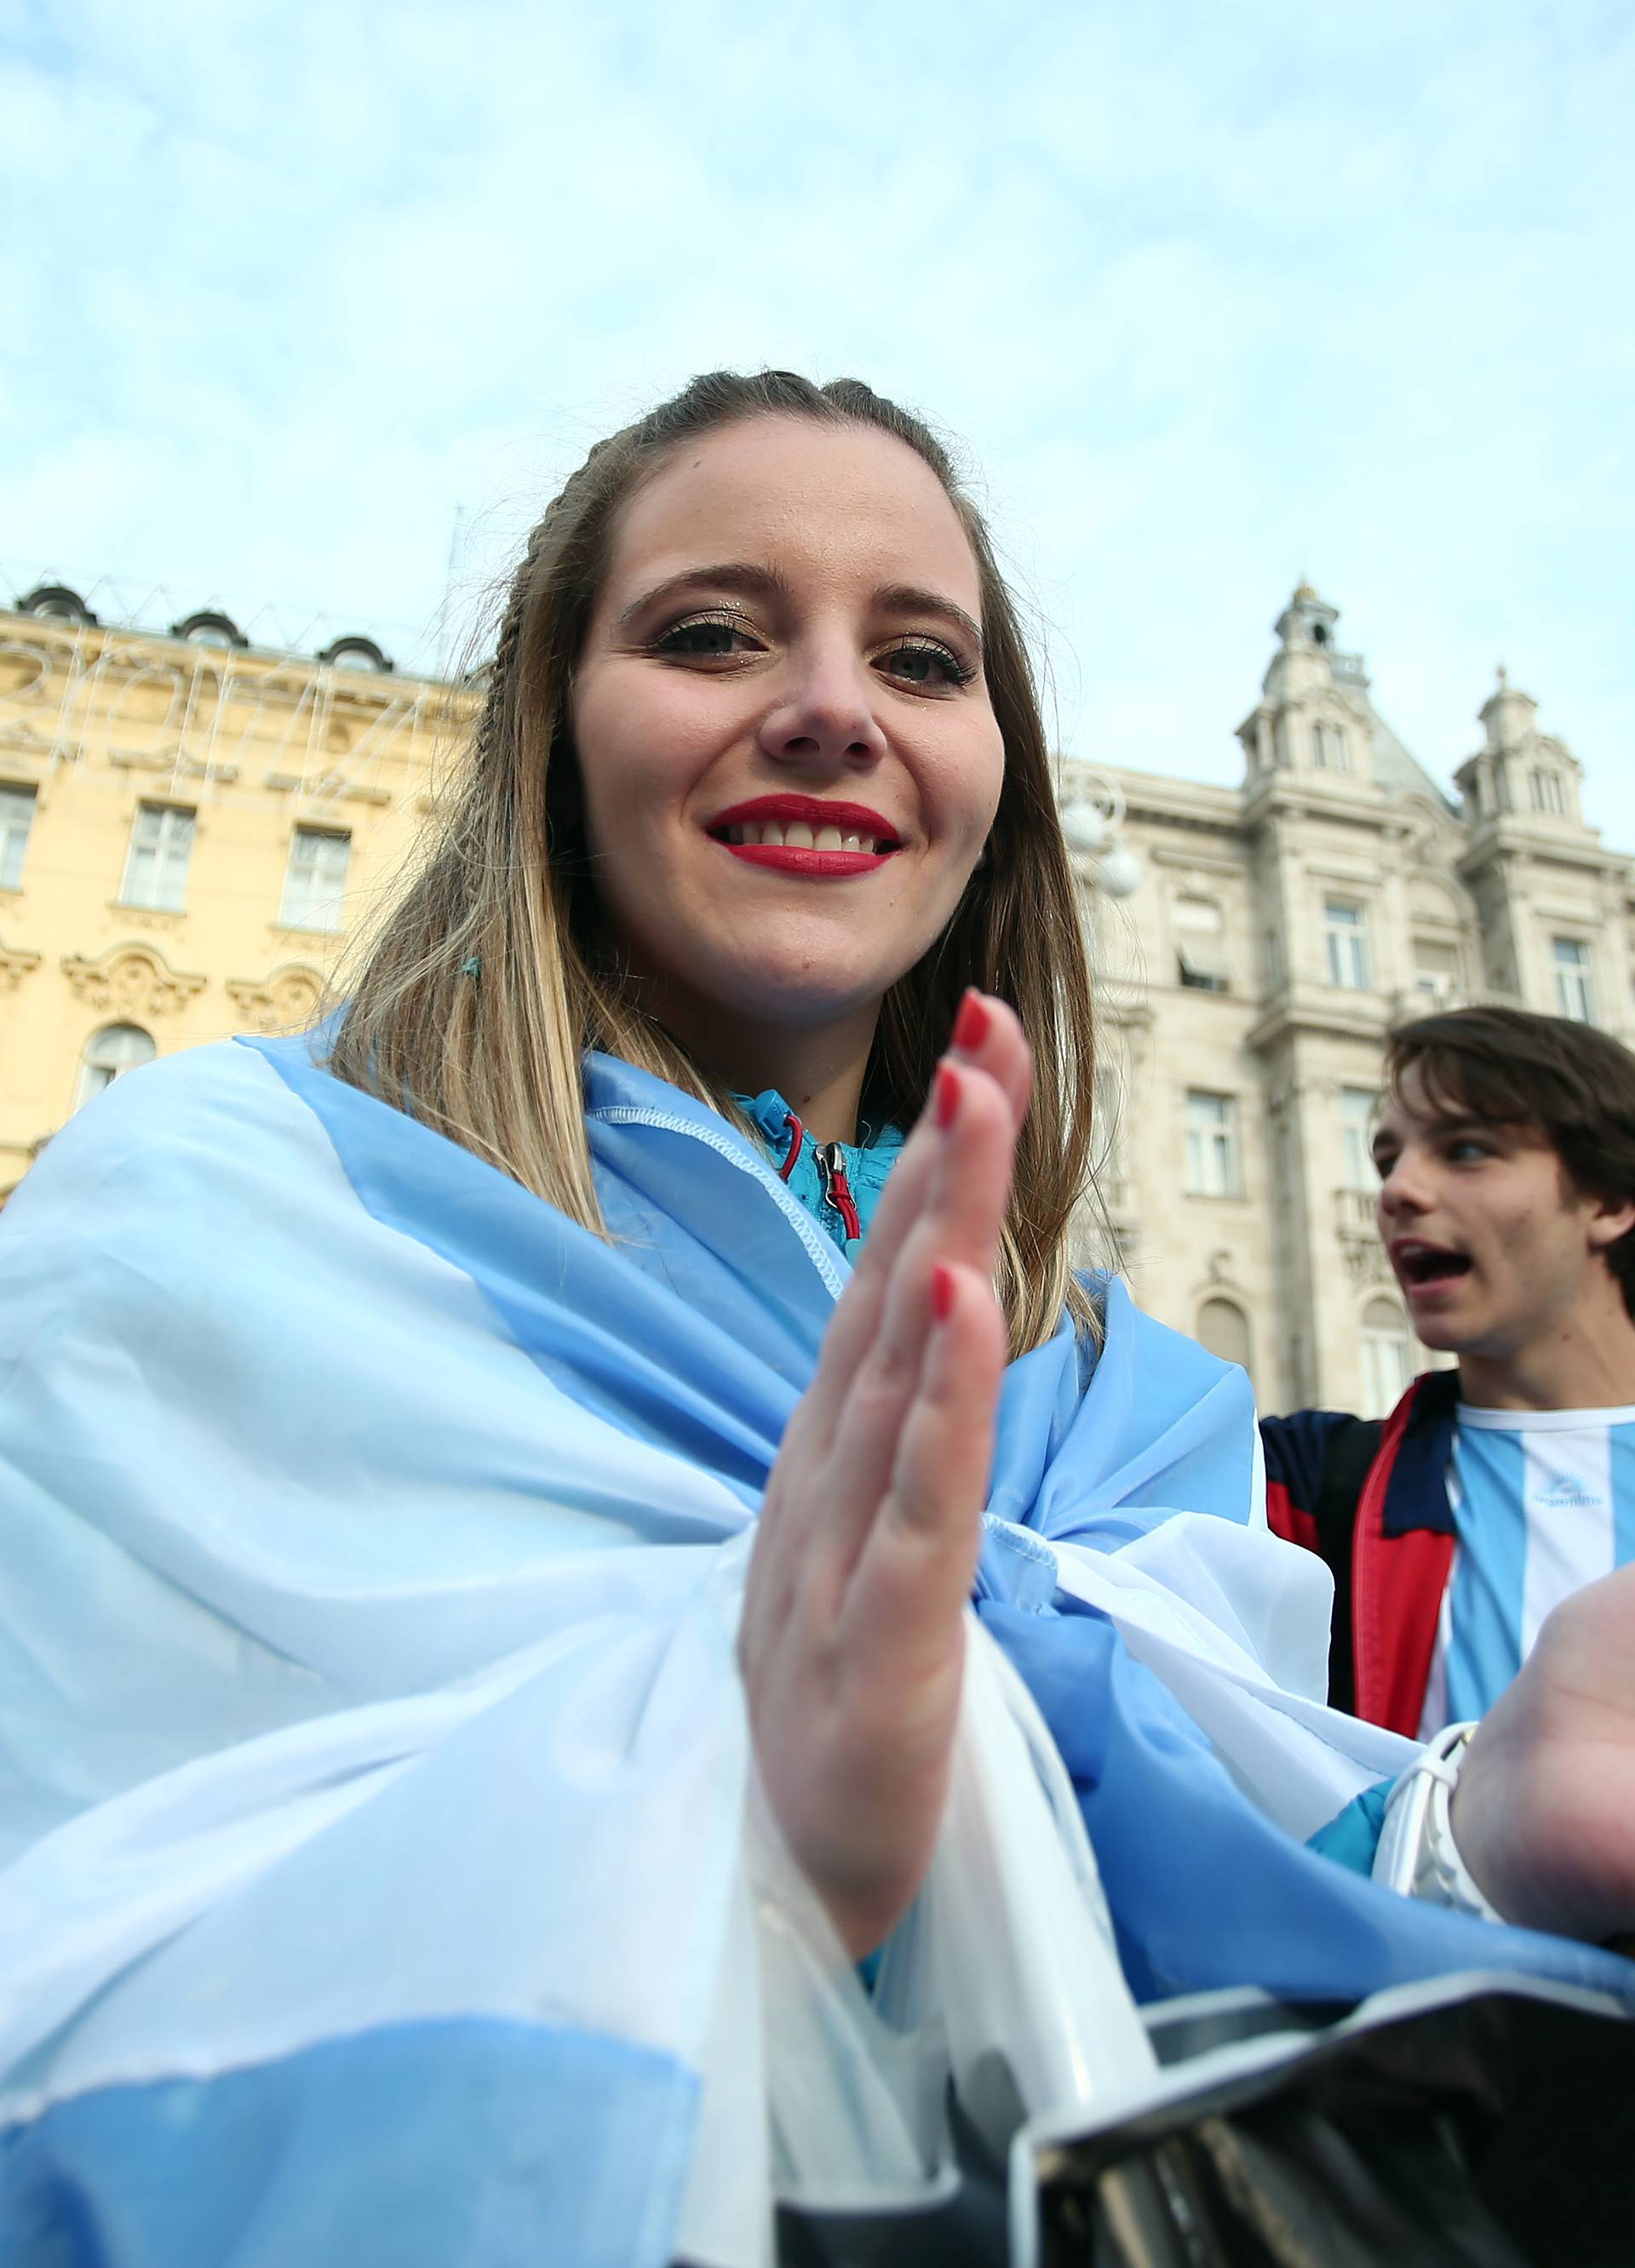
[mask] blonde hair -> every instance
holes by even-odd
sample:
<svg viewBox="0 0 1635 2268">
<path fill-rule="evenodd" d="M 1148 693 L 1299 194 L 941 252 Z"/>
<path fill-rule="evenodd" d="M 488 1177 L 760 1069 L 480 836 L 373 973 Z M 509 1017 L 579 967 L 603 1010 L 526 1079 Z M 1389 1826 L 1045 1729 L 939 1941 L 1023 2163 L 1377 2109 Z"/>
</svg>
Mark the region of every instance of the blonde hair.
<svg viewBox="0 0 1635 2268">
<path fill-rule="evenodd" d="M 789 372 L 711 373 L 593 449 L 535 527 L 513 579 L 465 771 L 434 822 L 425 858 L 363 957 L 328 1061 L 334 1072 L 467 1146 L 583 1226 L 606 1233 L 593 1178 L 581 1087 L 581 1053 L 598 1047 L 726 1110 L 725 1092 L 640 1005 L 631 985 L 599 954 L 570 711 L 573 677 L 621 507 L 682 442 L 750 416 L 777 415 L 880 429 L 915 451 L 941 482 L 970 541 L 980 575 L 987 685 L 1005 751 L 1002 789 L 985 855 L 938 943 L 884 997 L 863 1093 L 869 1116 L 908 1127 L 920 1113 L 962 991 L 970 984 L 1008 999 L 1025 1027 L 1036 1060 L 1033 1105 L 1020 1138 L 997 1284 L 1016 1354 L 1050 1336 L 1066 1304 L 1094 1329 L 1093 1303 L 1068 1269 L 1069 1220 L 1087 1182 L 1094 1060 L 1091 991 L 1036 690 L 1020 627 L 979 513 L 962 490 L 947 453 L 924 423 L 854 379 L 818 387 Z"/>
</svg>

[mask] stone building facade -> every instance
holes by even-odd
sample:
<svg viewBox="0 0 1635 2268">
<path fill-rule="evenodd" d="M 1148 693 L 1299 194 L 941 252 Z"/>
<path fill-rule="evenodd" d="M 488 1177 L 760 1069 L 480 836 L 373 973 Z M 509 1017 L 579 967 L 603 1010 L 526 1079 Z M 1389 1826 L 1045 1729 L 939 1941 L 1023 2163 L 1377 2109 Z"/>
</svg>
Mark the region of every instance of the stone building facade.
<svg viewBox="0 0 1635 2268">
<path fill-rule="evenodd" d="M 399 674 L 372 640 L 340 638 L 317 657 L 252 650 L 227 616 L 211 611 L 180 620 L 167 636 L 101 625 L 73 591 L 43 585 L 0 615 L 0 1199 L 18 1182 L 40 1144 L 110 1079 L 158 1055 L 239 1031 L 292 1028 L 311 1019 L 345 934 L 409 854 L 434 787 L 439 751 L 457 740 L 473 696 L 461 689 Z"/>
<path fill-rule="evenodd" d="M 1337 649 L 1337 611 L 1302 584 L 1280 617 L 1260 700 L 1237 730 L 1246 768 L 1237 790 L 1066 765 L 1068 809 L 1087 803 L 1108 852 L 1081 859 L 1103 1000 L 1104 1189 L 1115 1245 L 1145 1306 L 1249 1367 L 1264 1409 L 1317 1404 L 1380 1413 L 1428 1357 L 1416 1344 L 1374 1232 L 1369 1123 L 1378 1094 L 1382 1036 L 1392 1023 L 1444 1005 L 1499 999 L 1594 1022 L 1624 1040 L 1631 1037 L 1635 872 L 1583 821 L 1578 760 L 1537 725 L 1537 704 L 1503 677 L 1479 711 L 1483 743 L 1455 772 L 1455 801 L 1415 761 L 1374 708 L 1362 659 Z"/>
<path fill-rule="evenodd" d="M 1337 650 L 1337 613 L 1303 585 L 1281 616 L 1261 699 L 1239 729 L 1246 770 L 1237 790 L 1065 762 L 1063 784 L 1102 999 L 1101 1219 L 1086 1216 L 1084 1256 L 1116 1256 L 1152 1312 L 1248 1366 L 1267 1409 L 1315 1403 L 1376 1411 L 1421 1362 L 1374 1235 L 1367 1143 L 1384 1031 L 1393 1020 L 1440 1003 L 1495 997 L 1588 1019 L 1629 1036 L 1635 874 L 1582 821 L 1577 760 L 1537 726 L 1535 702 L 1502 681 L 1481 711 L 1484 743 L 1456 771 L 1457 803 L 1422 769 L 1374 711 L 1361 660 Z M 0 1201 L 55 1128 L 111 1079 L 156 1055 L 242 1030 L 298 1027 L 316 1009 L 337 954 L 398 874 L 472 714 L 472 689 L 398 673 L 370 638 L 338 638 L 313 657 L 252 648 L 224 614 L 184 616 L 166 635 L 99 623 L 74 592 L 47 585 L 0 613 Z"/>
</svg>

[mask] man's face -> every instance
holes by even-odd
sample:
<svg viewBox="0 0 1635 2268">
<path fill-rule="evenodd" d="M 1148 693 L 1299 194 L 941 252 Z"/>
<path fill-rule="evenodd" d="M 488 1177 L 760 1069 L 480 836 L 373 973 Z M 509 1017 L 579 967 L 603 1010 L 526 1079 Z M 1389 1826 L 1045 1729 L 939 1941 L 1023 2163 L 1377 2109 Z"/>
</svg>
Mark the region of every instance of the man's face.
<svg viewBox="0 0 1635 2268">
<path fill-rule="evenodd" d="M 1557 1153 L 1537 1127 L 1445 1116 L 1430 1110 L 1416 1066 L 1410 1066 L 1398 1092 L 1387 1098 L 1372 1146 L 1381 1179 L 1376 1208 L 1379 1229 L 1420 1339 L 1432 1348 L 1495 1361 L 1512 1361 L 1528 1346 L 1561 1331 L 1582 1304 L 1605 1294 L 1605 1248 L 1631 1225 L 1631 1208 L 1614 1208 L 1573 1192 Z"/>
</svg>

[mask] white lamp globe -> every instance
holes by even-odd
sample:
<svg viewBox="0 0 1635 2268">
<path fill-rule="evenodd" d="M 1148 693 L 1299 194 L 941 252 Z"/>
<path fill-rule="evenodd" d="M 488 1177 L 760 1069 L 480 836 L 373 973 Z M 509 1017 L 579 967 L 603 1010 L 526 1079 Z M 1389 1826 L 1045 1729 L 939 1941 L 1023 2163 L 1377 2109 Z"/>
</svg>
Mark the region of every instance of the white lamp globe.
<svg viewBox="0 0 1635 2268">
<path fill-rule="evenodd" d="M 1123 844 L 1117 844 L 1101 859 L 1096 876 L 1097 886 L 1112 899 L 1123 899 L 1133 894 L 1143 880 L 1143 869 L 1137 856 Z"/>
<path fill-rule="evenodd" d="M 1104 850 L 1108 836 L 1108 821 L 1105 813 L 1090 801 L 1077 800 L 1066 806 L 1061 816 L 1063 833 L 1070 850 L 1083 855 L 1094 857 Z"/>
</svg>

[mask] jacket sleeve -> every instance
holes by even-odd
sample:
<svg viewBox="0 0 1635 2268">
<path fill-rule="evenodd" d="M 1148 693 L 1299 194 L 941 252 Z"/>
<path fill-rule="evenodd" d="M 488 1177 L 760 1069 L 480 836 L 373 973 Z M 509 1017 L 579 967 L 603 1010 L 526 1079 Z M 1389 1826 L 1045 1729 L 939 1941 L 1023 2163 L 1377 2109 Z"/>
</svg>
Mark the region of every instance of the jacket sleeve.
<svg viewBox="0 0 1635 2268">
<path fill-rule="evenodd" d="M 1337 1429 L 1350 1422 L 1344 1412 L 1305 1409 L 1280 1418 L 1262 1418 L 1259 1425 L 1264 1455 L 1269 1526 L 1280 1537 L 1316 1552 L 1321 1549 L 1315 1516 L 1325 1454 Z"/>
</svg>

